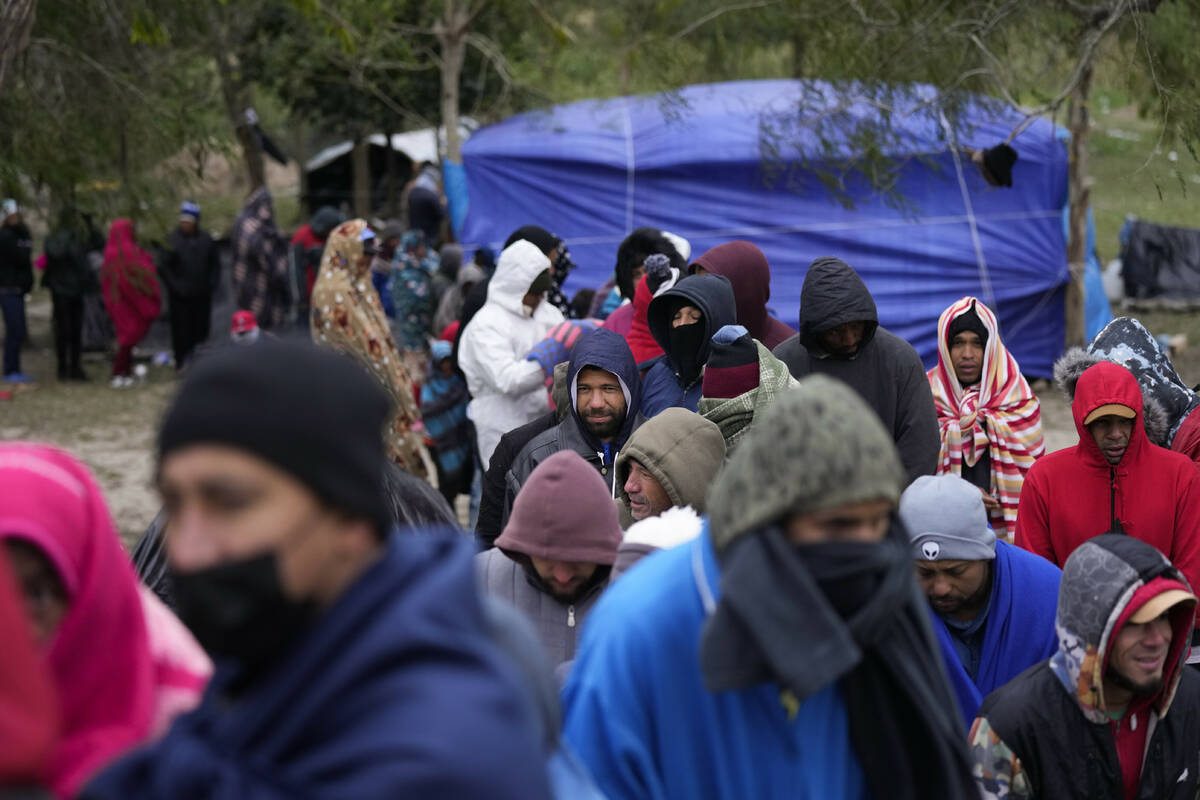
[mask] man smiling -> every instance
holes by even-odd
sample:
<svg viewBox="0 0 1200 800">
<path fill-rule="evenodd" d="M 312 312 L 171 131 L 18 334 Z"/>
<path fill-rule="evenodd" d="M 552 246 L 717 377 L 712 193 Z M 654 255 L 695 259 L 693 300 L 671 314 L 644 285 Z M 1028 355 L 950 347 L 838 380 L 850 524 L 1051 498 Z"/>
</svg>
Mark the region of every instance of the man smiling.
<svg viewBox="0 0 1200 800">
<path fill-rule="evenodd" d="M 1057 652 L 987 697 L 970 734 L 975 774 L 985 800 L 1119 798 L 1195 798 L 1200 779 L 1195 756 L 1200 747 L 1200 676 L 1183 666 L 1197 600 L 1181 573 L 1149 545 L 1122 534 L 1104 534 L 1084 544 L 1070 556 L 1063 571 L 1056 622 L 1060 642 Z"/>
<path fill-rule="evenodd" d="M 643 421 L 640 414 L 642 392 L 636 363 L 624 338 L 609 330 L 599 329 L 580 336 L 573 349 L 568 372 L 568 386 L 572 403 L 571 414 L 558 425 L 533 438 L 519 454 L 507 476 L 506 518 L 518 493 L 535 468 L 554 453 L 571 449 L 593 466 L 604 480 L 612 498 L 620 488 L 616 481 L 615 461 L 636 427 Z"/>
</svg>

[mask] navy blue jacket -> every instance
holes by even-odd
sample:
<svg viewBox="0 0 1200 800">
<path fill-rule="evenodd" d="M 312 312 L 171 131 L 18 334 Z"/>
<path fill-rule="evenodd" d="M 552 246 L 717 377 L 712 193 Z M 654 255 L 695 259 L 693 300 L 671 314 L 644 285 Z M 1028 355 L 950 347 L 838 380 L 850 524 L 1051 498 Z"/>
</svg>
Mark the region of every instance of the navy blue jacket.
<svg viewBox="0 0 1200 800">
<path fill-rule="evenodd" d="M 673 316 L 682 299 L 700 310 L 704 318 L 697 324 L 705 326 L 704 342 L 699 355 L 699 363 L 706 363 L 711 344 L 711 337 L 723 326 L 737 324 L 735 296 L 730 282 L 722 276 L 706 274 L 686 277 L 675 286 L 652 300 L 647 313 L 647 321 L 650 332 L 665 354 L 654 361 L 643 379 L 642 413 L 647 420 L 669 407 L 681 407 L 696 412 L 701 395 L 702 381 L 699 375 L 685 387 L 678 374 L 678 369 L 672 358 L 669 335 Z"/>
<path fill-rule="evenodd" d="M 533 710 L 513 664 L 493 645 L 475 581 L 471 544 L 461 536 L 392 536 L 384 553 L 313 626 L 281 662 L 242 695 L 230 700 L 225 690 L 236 670 L 220 667 L 197 710 L 176 720 L 164 739 L 110 766 L 81 794 L 81 798 L 217 798 L 263 800 L 270 798 L 488 798 L 549 800 L 551 796 Z"/>
</svg>

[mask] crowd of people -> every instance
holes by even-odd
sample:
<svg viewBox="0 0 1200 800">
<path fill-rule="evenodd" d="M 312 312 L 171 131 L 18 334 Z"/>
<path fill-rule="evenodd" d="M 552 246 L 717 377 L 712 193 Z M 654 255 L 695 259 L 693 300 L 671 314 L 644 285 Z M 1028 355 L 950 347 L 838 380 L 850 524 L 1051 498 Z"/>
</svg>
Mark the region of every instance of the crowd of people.
<svg viewBox="0 0 1200 800">
<path fill-rule="evenodd" d="M 1194 672 L 1200 548 L 1200 401 L 1142 325 L 1123 317 L 1057 364 L 1056 377 L 1071 399 L 1079 442 L 1047 455 L 1037 399 L 1005 341 L 994 310 L 970 295 L 950 304 L 938 322 L 938 363 L 926 371 L 911 344 L 882 327 L 868 286 L 845 260 L 822 256 L 807 271 L 795 330 L 770 313 L 771 266 L 753 242 L 727 242 L 695 257 L 681 236 L 639 227 L 616 249 L 611 283 L 567 298 L 563 285 L 573 265 L 564 241 L 534 224 L 513 231 L 496 258 L 435 241 L 438 232 L 320 213 L 289 243 L 274 224 L 269 194 L 258 191 L 235 224 L 233 285 L 245 333 L 236 346 L 200 348 L 212 267 L 189 205 L 163 272 L 185 374 L 158 430 L 155 480 L 163 509 L 128 559 L 89 470 L 67 452 L 27 442 L 0 444 L 0 631 L 10 646 L 0 678 L 0 742 L 0 784 L 63 797 L 442 797 L 666 800 L 674 798 L 952 799 L 1195 798 L 1200 790 L 1200 677 Z M 101 279 L 123 348 L 151 312 L 154 266 L 138 254 L 131 224 L 113 225 Z"/>
</svg>

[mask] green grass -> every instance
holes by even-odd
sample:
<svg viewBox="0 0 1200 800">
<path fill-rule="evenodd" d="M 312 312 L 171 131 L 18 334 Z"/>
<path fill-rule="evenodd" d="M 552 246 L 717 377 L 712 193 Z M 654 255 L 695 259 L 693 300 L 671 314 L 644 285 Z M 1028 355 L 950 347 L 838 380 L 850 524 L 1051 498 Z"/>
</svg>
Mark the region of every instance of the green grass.
<svg viewBox="0 0 1200 800">
<path fill-rule="evenodd" d="M 1153 121 L 1138 119 L 1132 107 L 1114 108 L 1105 113 L 1103 102 L 1094 105 L 1094 125 L 1091 132 L 1089 173 L 1093 180 L 1091 199 L 1097 234 L 1097 249 L 1103 262 L 1116 257 L 1119 250 L 1118 233 L 1128 214 L 1144 220 L 1179 226 L 1200 227 L 1200 165 L 1183 146 L 1166 142 L 1159 145 L 1159 131 Z M 1138 141 L 1114 135 L 1138 136 Z M 1176 152 L 1176 161 L 1170 161 L 1169 153 Z"/>
</svg>

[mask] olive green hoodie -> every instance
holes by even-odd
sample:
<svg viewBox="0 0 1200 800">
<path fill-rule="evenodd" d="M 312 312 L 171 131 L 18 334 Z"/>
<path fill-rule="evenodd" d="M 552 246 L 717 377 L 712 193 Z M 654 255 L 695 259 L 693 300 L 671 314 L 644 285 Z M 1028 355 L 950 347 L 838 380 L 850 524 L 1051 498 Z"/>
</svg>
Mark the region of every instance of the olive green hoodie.
<svg viewBox="0 0 1200 800">
<path fill-rule="evenodd" d="M 622 530 L 633 524 L 628 497 L 624 487 L 631 470 L 629 460 L 636 460 L 662 485 L 673 506 L 690 506 L 702 515 L 706 509 L 705 499 L 710 486 L 725 458 L 725 441 L 717 425 L 696 413 L 678 407 L 666 409 L 643 424 L 630 436 L 616 463 L 618 513 Z"/>
</svg>

